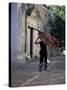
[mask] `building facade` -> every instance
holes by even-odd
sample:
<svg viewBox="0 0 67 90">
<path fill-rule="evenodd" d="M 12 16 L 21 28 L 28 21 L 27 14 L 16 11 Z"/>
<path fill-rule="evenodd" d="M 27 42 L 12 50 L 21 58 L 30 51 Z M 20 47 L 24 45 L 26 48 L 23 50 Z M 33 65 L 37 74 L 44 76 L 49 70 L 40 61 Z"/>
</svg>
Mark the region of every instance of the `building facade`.
<svg viewBox="0 0 67 90">
<path fill-rule="evenodd" d="M 38 4 L 34 5 L 34 7 L 31 12 L 30 15 L 27 15 L 28 9 L 27 4 L 19 4 L 21 3 L 17 4 L 17 60 L 20 62 L 25 62 L 27 60 L 31 60 L 33 58 L 39 57 L 39 49 L 40 49 L 39 45 L 35 45 L 34 42 L 36 39 L 38 35 L 38 32 L 34 30 L 32 31 L 27 27 L 30 26 L 31 26 L 42 31 L 44 31 L 48 33 L 49 33 L 48 21 L 49 19 L 49 10 L 48 10 L 42 5 L 36 5 Z M 52 48 L 52 49 L 47 46 L 48 58 L 51 54 L 53 55 L 57 55 L 57 50 Z M 54 53 L 54 54 L 51 53 L 55 52 Z"/>
</svg>

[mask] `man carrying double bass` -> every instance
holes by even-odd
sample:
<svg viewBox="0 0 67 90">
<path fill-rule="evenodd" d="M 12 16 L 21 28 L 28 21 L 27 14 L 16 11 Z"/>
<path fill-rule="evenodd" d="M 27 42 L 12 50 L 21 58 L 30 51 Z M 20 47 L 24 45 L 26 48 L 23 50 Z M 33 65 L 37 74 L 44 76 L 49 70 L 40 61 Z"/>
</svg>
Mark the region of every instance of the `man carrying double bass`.
<svg viewBox="0 0 67 90">
<path fill-rule="evenodd" d="M 44 70 L 47 70 L 47 50 L 46 45 L 48 45 L 50 47 L 54 47 L 54 48 L 58 46 L 59 44 L 58 40 L 49 34 L 48 34 L 44 32 L 39 31 L 39 30 L 29 26 L 27 27 L 31 30 L 33 30 L 33 29 L 38 31 L 38 36 L 34 43 L 36 44 L 40 44 L 40 55 L 39 68 L 40 73 L 41 71 L 44 63 Z"/>
<path fill-rule="evenodd" d="M 46 44 L 44 44 L 42 40 L 41 40 L 39 36 L 38 36 L 35 42 L 35 44 L 40 44 L 40 53 L 39 51 L 40 55 L 39 68 L 40 73 L 44 63 L 44 70 L 47 70 L 47 53 Z"/>
</svg>

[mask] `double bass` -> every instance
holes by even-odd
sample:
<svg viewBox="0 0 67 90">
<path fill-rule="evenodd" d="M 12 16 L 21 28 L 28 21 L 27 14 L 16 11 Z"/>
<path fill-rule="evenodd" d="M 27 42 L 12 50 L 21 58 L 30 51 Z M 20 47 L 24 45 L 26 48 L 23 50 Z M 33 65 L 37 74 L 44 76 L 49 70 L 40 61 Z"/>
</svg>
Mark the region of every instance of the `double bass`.
<svg viewBox="0 0 67 90">
<path fill-rule="evenodd" d="M 38 34 L 40 38 L 43 42 L 45 44 L 49 46 L 47 47 L 54 48 L 55 48 L 59 46 L 59 41 L 53 36 L 47 33 L 41 31 L 35 28 L 29 26 L 27 27 L 31 30 L 37 30 L 38 32 Z"/>
</svg>

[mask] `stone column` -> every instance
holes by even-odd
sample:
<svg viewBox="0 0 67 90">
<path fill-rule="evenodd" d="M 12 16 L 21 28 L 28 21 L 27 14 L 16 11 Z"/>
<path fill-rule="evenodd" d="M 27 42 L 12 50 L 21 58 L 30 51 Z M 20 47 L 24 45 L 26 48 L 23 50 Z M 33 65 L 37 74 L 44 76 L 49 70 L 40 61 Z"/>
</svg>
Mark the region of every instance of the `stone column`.
<svg viewBox="0 0 67 90">
<path fill-rule="evenodd" d="M 25 5 L 23 4 L 17 4 L 17 60 L 20 62 L 24 62 L 25 60 Z"/>
</svg>

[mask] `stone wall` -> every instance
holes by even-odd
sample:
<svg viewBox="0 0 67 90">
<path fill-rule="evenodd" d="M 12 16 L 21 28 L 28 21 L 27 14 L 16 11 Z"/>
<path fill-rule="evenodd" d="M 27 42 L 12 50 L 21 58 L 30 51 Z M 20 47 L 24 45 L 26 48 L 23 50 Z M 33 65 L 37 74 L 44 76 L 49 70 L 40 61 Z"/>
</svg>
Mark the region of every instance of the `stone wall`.
<svg viewBox="0 0 67 90">
<path fill-rule="evenodd" d="M 17 26 L 18 29 L 17 34 L 17 61 L 18 59 L 20 63 L 21 61 L 24 62 L 25 60 L 25 26 L 26 28 L 25 22 L 25 18 L 26 20 L 25 15 L 25 5 L 23 4 L 17 4 L 17 20 L 18 26 L 17 24 L 18 28 Z"/>
</svg>

